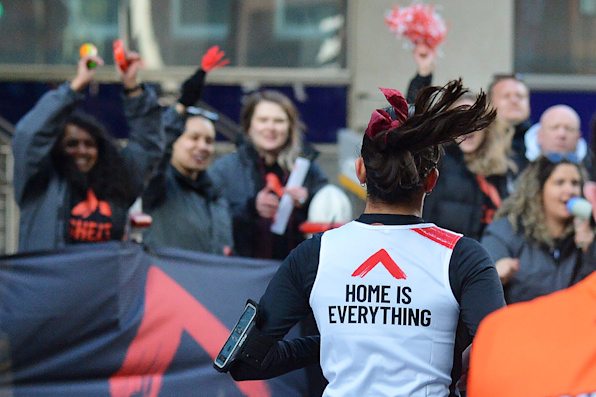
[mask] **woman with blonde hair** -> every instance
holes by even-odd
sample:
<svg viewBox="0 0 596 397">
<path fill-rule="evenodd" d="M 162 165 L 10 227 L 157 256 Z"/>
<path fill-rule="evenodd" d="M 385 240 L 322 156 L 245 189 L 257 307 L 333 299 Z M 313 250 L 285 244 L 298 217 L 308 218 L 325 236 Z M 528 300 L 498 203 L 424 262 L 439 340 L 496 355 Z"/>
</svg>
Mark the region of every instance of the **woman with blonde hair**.
<svg viewBox="0 0 596 397">
<path fill-rule="evenodd" d="M 479 240 L 485 227 L 490 223 L 495 212 L 512 189 L 514 175 L 517 169 L 515 164 L 509 156 L 512 128 L 497 119 L 486 128 L 461 137 L 455 142 L 444 146 L 445 154 L 439 168 L 440 172 L 448 174 L 449 178 L 441 178 L 430 196 L 426 199 L 423 218 L 440 226 L 456 231 L 474 239 Z M 471 106 L 474 102 L 474 96 L 468 92 L 452 106 Z"/>
<path fill-rule="evenodd" d="M 281 185 L 285 185 L 294 166 L 295 161 L 299 156 L 312 157 L 305 153 L 302 142 L 303 125 L 300 120 L 298 111 L 292 101 L 279 91 L 267 90 L 250 94 L 243 103 L 240 120 L 246 141 L 236 151 L 217 160 L 209 170 L 212 179 L 222 190 L 229 203 L 232 216 L 235 252 L 241 256 L 271 259 L 284 259 L 295 246 L 305 239 L 299 228 L 300 223 L 306 221 L 310 200 L 317 191 L 327 183 L 327 178 L 317 164 L 312 161 L 303 185 L 284 190 L 292 197 L 294 207 L 284 234 L 278 235 L 271 232 L 270 228 L 280 203 L 280 197 L 268 183 L 268 175 L 274 174 Z"/>
<path fill-rule="evenodd" d="M 555 153 L 540 157 L 529 165 L 519 177 L 516 189 L 503 204 L 495 216 L 495 221 L 487 227 L 481 241 L 494 260 L 504 287 L 506 302 L 511 303 L 525 301 L 566 288 L 581 280 L 596 269 L 596 252 L 594 244 L 594 232 L 590 225 L 590 221 L 572 217 L 566 203 L 572 198 L 580 196 L 586 176 L 585 171 L 575 158 Z"/>
</svg>

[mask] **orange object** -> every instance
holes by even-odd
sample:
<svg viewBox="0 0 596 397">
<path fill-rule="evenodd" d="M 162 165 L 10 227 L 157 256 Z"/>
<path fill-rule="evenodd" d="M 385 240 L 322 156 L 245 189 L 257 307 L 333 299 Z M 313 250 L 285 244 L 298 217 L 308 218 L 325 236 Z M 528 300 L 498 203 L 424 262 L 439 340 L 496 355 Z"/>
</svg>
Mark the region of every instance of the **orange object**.
<svg viewBox="0 0 596 397">
<path fill-rule="evenodd" d="M 284 193 L 284 189 L 279 179 L 276 174 L 272 173 L 268 173 L 266 176 L 267 187 L 275 193 L 280 197 L 282 197 Z"/>
<path fill-rule="evenodd" d="M 322 223 L 308 222 L 304 222 L 299 225 L 299 229 L 302 233 L 307 234 L 313 234 L 333 229 L 341 226 L 346 223 Z"/>
<path fill-rule="evenodd" d="M 86 56 L 89 55 L 93 56 L 97 56 L 98 52 L 97 48 L 92 44 L 90 43 L 85 43 L 80 47 L 79 52 L 81 58 Z M 97 65 L 94 61 L 90 61 L 86 64 L 89 68 L 93 68 L 97 66 Z"/>
<path fill-rule="evenodd" d="M 210 72 L 218 68 L 226 65 L 229 63 L 229 59 L 222 59 L 225 55 L 225 51 L 220 51 L 218 46 L 213 46 L 208 50 L 202 58 L 202 62 L 201 67 L 205 72 Z"/>
<path fill-rule="evenodd" d="M 126 52 L 123 43 L 121 39 L 116 39 L 113 43 L 113 51 L 114 61 L 123 72 L 127 72 L 126 71 L 128 67 L 128 62 L 126 58 Z"/>
<path fill-rule="evenodd" d="M 468 397 L 526 397 L 593 396 L 596 391 L 596 300 L 596 271 L 581 282 L 567 289 L 523 303 L 512 304 L 489 315 L 481 322 L 472 346 L 467 391 Z"/>
</svg>

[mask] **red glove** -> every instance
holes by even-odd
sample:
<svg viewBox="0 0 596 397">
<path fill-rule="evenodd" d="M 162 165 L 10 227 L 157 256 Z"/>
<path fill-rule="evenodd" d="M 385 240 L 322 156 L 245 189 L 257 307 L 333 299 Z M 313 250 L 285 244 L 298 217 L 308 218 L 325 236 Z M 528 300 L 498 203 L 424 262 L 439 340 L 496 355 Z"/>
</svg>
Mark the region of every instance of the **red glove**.
<svg viewBox="0 0 596 397">
<path fill-rule="evenodd" d="M 270 172 L 266 175 L 266 179 L 267 187 L 277 195 L 281 198 L 282 197 L 284 193 L 284 189 L 279 179 L 276 174 Z"/>
<path fill-rule="evenodd" d="M 201 65 L 202 69 L 206 72 L 210 72 L 218 68 L 226 65 L 229 63 L 229 59 L 221 59 L 225 56 L 225 52 L 219 50 L 219 46 L 213 46 L 208 50 L 202 58 L 202 62 Z"/>
</svg>

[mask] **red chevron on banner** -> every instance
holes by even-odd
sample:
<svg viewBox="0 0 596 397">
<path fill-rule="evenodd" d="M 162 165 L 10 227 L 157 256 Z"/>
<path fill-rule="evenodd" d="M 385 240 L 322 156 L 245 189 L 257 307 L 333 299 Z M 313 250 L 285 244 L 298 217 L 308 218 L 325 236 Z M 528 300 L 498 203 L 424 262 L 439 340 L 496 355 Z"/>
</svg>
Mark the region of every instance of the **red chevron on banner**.
<svg viewBox="0 0 596 397">
<path fill-rule="evenodd" d="M 150 266 L 145 289 L 145 309 L 142 321 L 136 336 L 129 347 L 123 364 L 119 371 L 109 378 L 111 397 L 129 397 L 139 392 L 145 397 L 158 397 L 163 375 L 172 361 L 180 344 L 183 331 L 185 331 L 214 359 L 225 342 L 230 332 L 222 323 L 187 291 L 158 267 Z M 246 397 L 267 397 L 272 395 L 265 381 L 249 381 L 235 383 Z"/>
<path fill-rule="evenodd" d="M 391 274 L 394 278 L 399 279 L 406 279 L 406 275 L 403 271 L 389 255 L 386 250 L 382 249 L 367 259 L 364 263 L 357 268 L 352 275 L 352 277 L 360 277 L 362 278 L 369 272 L 378 264 L 381 263 Z"/>
</svg>

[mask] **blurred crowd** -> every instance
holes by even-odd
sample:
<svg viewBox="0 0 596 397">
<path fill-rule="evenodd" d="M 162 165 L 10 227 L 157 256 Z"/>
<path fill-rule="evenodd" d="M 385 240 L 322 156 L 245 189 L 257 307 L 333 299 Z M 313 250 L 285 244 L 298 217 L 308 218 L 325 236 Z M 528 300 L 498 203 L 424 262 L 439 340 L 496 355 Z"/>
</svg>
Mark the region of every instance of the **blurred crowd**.
<svg viewBox="0 0 596 397">
<path fill-rule="evenodd" d="M 310 220 L 309 210 L 315 196 L 331 183 L 317 162 L 317 152 L 304 138 L 305 126 L 293 101 L 277 90 L 260 90 L 245 96 L 239 118 L 243 134 L 234 151 L 213 161 L 218 115 L 198 107 L 207 74 L 227 64 L 224 53 L 215 46 L 204 55 L 196 72 L 183 83 L 176 104 L 163 109 L 153 88 L 137 81 L 143 58 L 135 52 L 125 51 L 126 67 L 115 67 L 122 86 L 122 101 L 130 132 L 126 146 L 119 145 L 95 118 L 77 109 L 103 60 L 92 53 L 80 58 L 74 79 L 45 94 L 17 124 L 13 141 L 15 198 L 21 210 L 19 252 L 54 250 L 66 245 L 129 239 L 132 227 L 144 227 L 143 242 L 147 247 L 171 247 L 220 255 L 284 260 L 306 237 L 301 226 Z M 490 104 L 496 111 L 496 118 L 487 127 L 456 138 L 442 145 L 443 156 L 437 167 L 440 177 L 424 201 L 422 220 L 479 241 L 494 262 L 507 304 L 525 302 L 571 287 L 588 277 L 596 268 L 595 222 L 590 209 L 578 214 L 568 205 L 571 199 L 585 196 L 595 178 L 594 153 L 581 134 L 579 114 L 567 104 L 555 104 L 539 115 L 530 115 L 529 88 L 518 75 L 497 75 L 485 90 Z M 411 81 L 406 96 L 412 114 L 418 94 L 431 85 L 438 58 L 436 51 L 420 43 L 412 50 L 418 73 Z M 467 92 L 450 105 L 450 109 L 473 109 L 478 93 Z M 313 396 L 321 393 L 325 383 L 320 374 L 312 374 Z M 474 374 L 475 396 L 482 395 L 482 370 Z M 129 210 L 136 201 L 147 218 L 145 223 Z M 318 332 L 313 320 L 302 325 L 305 336 Z M 299 157 L 309 164 L 299 179 L 295 165 Z M 272 227 L 284 211 L 289 214 L 280 231 Z M 352 221 L 328 216 L 329 226 Z M 342 191 L 327 199 L 342 203 Z"/>
</svg>

